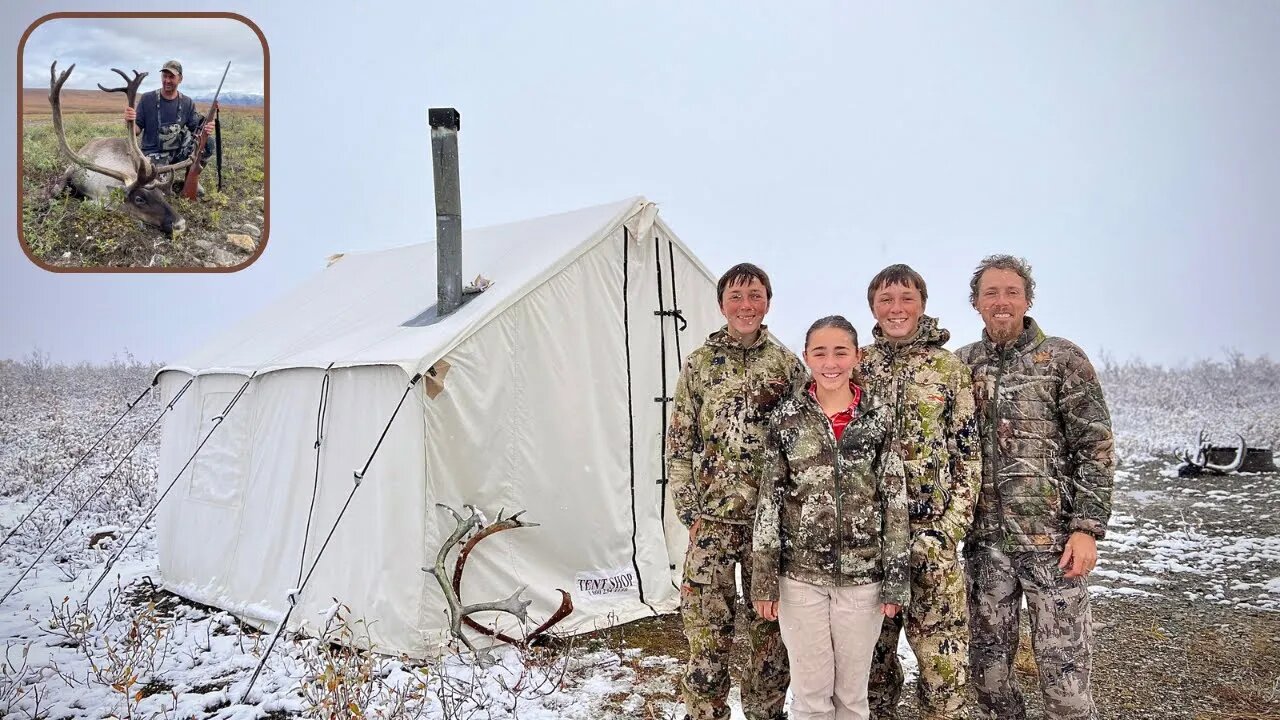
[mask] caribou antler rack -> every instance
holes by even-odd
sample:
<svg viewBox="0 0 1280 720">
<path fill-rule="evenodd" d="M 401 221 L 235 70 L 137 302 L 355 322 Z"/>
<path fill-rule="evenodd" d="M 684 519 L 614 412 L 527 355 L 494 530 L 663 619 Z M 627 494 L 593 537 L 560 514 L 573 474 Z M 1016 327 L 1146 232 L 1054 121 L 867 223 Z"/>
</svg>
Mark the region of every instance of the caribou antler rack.
<svg viewBox="0 0 1280 720">
<path fill-rule="evenodd" d="M 1248 445 L 1246 439 L 1238 433 L 1236 435 L 1239 441 L 1233 460 L 1225 465 L 1214 464 L 1210 460 L 1210 454 L 1214 447 L 1210 442 L 1206 432 L 1203 428 L 1198 434 L 1197 443 L 1194 453 L 1189 449 L 1182 450 L 1177 456 L 1185 464 L 1178 470 L 1181 475 L 1196 475 L 1205 471 L 1215 474 L 1229 474 L 1239 471 L 1245 461 L 1248 451 Z"/>
<path fill-rule="evenodd" d="M 456 527 L 438 551 L 434 568 L 422 568 L 436 578 L 448 605 L 451 634 L 475 653 L 477 649 L 461 630 L 463 624 L 476 631 L 523 648 L 573 611 L 573 605 L 569 593 L 559 589 L 562 599 L 559 608 L 545 621 L 521 640 L 481 625 L 467 617 L 473 613 L 487 611 L 505 612 L 514 616 L 524 624 L 528 622 L 527 609 L 531 602 L 520 597 L 527 586 L 521 586 L 510 596 L 502 600 L 464 605 L 460 599 L 460 584 L 466 561 L 477 544 L 485 538 L 504 530 L 539 526 L 521 519 L 522 510 L 504 519 L 502 510 L 495 521 L 481 528 L 483 521 L 479 512 L 473 505 L 463 505 L 470 514 L 465 518 L 452 508 L 438 503 L 454 517 Z M 446 560 L 449 553 L 465 536 L 478 529 L 464 544 L 456 559 L 452 579 L 446 572 Z"/>
</svg>

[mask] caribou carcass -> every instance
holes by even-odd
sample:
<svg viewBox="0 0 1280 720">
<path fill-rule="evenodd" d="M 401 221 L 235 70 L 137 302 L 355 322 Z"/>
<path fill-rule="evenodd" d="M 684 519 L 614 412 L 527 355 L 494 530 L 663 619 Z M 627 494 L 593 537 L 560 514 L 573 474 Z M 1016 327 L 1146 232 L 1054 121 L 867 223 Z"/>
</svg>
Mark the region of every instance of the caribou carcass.
<svg viewBox="0 0 1280 720">
<path fill-rule="evenodd" d="M 1236 434 L 1239 441 L 1237 446 L 1222 446 L 1214 445 L 1209 441 L 1205 430 L 1200 430 L 1195 451 L 1183 450 L 1178 456 L 1182 463 L 1177 470 L 1180 477 L 1194 477 L 1205 473 L 1221 475 L 1238 472 L 1273 472 L 1277 470 L 1270 447 L 1250 447 L 1242 435 Z"/>
<path fill-rule="evenodd" d="M 61 114 L 60 91 L 74 69 L 74 63 L 59 75 L 56 71 L 56 60 L 50 67 L 50 102 L 52 110 L 52 122 L 62 152 L 74 163 L 49 189 L 49 196 L 54 197 L 69 185 L 77 195 L 100 202 L 107 199 L 115 188 L 124 188 L 125 196 L 123 212 L 148 225 L 157 227 L 167 234 L 184 231 L 186 222 L 169 203 L 163 190 L 169 183 L 155 181 L 171 177 L 169 173 L 186 167 L 192 163 L 191 158 L 169 165 L 157 166 L 141 152 L 133 121 L 126 121 L 126 137 L 104 137 L 91 139 L 78 152 L 72 151 L 66 140 Z M 138 88 L 148 73 L 135 71 L 132 81 L 121 69 L 112 69 L 126 81 L 125 87 L 109 88 L 97 85 L 104 92 L 125 92 L 128 107 L 134 107 Z"/>
</svg>

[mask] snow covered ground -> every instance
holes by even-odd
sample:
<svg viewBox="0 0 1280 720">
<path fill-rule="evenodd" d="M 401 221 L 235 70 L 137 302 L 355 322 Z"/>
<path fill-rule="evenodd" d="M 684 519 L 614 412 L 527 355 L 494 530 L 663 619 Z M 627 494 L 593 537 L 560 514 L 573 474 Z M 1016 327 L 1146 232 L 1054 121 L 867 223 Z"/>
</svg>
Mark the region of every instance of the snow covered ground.
<svg viewBox="0 0 1280 720">
<path fill-rule="evenodd" d="M 52 367 L 35 356 L 24 362 L 0 362 L 0 538 L 8 534 L 65 475 L 67 482 L 0 547 L 0 595 L 18 586 L 0 605 L 0 716 L 20 718 L 252 718 L 292 716 L 351 717 L 357 709 L 367 717 L 500 718 L 680 717 L 682 708 L 673 701 L 680 663 L 672 657 L 652 656 L 617 643 L 595 641 L 528 653 L 504 649 L 487 668 L 459 654 L 428 665 L 343 652 L 316 640 L 282 638 L 245 701 L 241 700 L 269 637 L 243 627 L 230 615 L 158 592 L 154 536 L 145 524 L 87 604 L 84 596 L 155 501 L 158 430 L 148 428 L 163 409 L 150 394 L 121 421 L 119 428 L 72 473 L 72 466 L 149 383 L 154 369 L 126 360 L 104 367 Z M 1221 439 L 1242 431 L 1253 443 L 1276 444 L 1280 436 L 1280 365 L 1231 358 L 1175 372 L 1131 364 L 1103 369 L 1122 457 L 1112 527 L 1091 585 L 1097 596 L 1139 603 L 1147 595 L 1176 596 L 1190 601 L 1280 611 L 1280 476 L 1266 475 L 1183 479 L 1170 472 L 1171 452 L 1191 442 L 1202 427 Z M 329 628 L 329 638 L 358 637 L 360 624 L 336 606 L 311 624 Z M 901 651 L 912 675 L 915 667 L 904 644 Z"/>
<path fill-rule="evenodd" d="M 1269 474 L 1182 478 L 1148 464 L 1138 472 L 1125 472 L 1108 536 L 1100 545 L 1100 559 L 1091 588 L 1098 595 L 1174 594 L 1189 600 L 1280 612 L 1280 476 Z"/>
</svg>

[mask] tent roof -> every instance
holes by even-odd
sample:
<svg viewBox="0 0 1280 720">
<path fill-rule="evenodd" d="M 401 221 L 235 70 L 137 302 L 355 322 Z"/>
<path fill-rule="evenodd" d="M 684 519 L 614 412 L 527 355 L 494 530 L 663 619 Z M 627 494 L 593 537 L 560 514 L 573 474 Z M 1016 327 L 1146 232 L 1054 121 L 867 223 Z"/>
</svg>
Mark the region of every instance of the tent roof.
<svg viewBox="0 0 1280 720">
<path fill-rule="evenodd" d="M 386 250 L 346 254 L 290 292 L 209 342 L 200 350 L 160 371 L 177 370 L 195 374 L 225 372 L 245 374 L 297 367 L 346 367 L 368 365 L 400 365 L 410 376 L 425 369 L 477 329 L 610 235 L 615 229 L 638 214 L 652 222 L 657 207 L 640 197 L 519 222 L 463 230 L 463 283 L 468 283 L 480 273 L 494 284 L 446 319 L 424 327 L 402 326 L 436 303 L 436 242 L 432 241 Z"/>
</svg>

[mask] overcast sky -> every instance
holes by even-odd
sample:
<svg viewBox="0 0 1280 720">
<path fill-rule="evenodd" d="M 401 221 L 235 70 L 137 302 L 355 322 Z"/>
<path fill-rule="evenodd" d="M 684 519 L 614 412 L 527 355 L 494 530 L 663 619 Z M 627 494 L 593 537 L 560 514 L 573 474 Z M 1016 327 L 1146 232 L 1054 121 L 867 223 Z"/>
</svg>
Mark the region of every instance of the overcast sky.
<svg viewBox="0 0 1280 720">
<path fill-rule="evenodd" d="M 23 82 L 25 87 L 48 88 L 50 63 L 57 60 L 61 71 L 73 63 L 77 66 L 65 88 L 96 89 L 98 82 L 110 88 L 119 85 L 119 77 L 110 68 L 149 73 L 142 87 L 144 91 L 160 87 L 160 67 L 169 59 L 177 59 L 183 67 L 181 91 L 195 97 L 211 96 L 217 87 L 227 63 L 231 61 L 223 91 L 229 93 L 262 94 L 264 85 L 262 42 L 249 26 L 239 20 L 226 18 L 56 18 L 45 22 L 35 28 L 23 48 Z"/>
<path fill-rule="evenodd" d="M 32 266 L 11 236 L 0 244 L 0 357 L 23 357 L 38 347 L 57 360 L 105 360 L 127 348 L 142 359 L 174 360 L 322 267 L 328 254 L 429 240 L 435 234 L 426 108 L 452 105 L 462 113 L 463 223 L 471 227 L 558 212 L 641 194 L 660 203 L 666 221 L 715 273 L 741 260 L 755 260 L 773 274 L 777 296 L 768 323 L 784 341 L 797 346 L 809 321 L 832 312 L 846 313 L 864 334 L 873 325 L 864 294 L 871 275 L 890 262 L 909 262 L 929 280 L 930 307 L 960 344 L 977 338 L 981 321 L 967 303 L 969 273 L 982 255 L 1007 251 L 1030 259 L 1040 285 L 1034 314 L 1048 332 L 1073 339 L 1091 353 L 1177 365 L 1232 349 L 1280 358 L 1280 81 L 1280 2 L 793 3 L 725 2 L 404 4 L 220 3 L 183 8 L 240 12 L 262 28 L 271 56 L 270 243 L 258 263 L 234 275 L 55 275 Z M 241 30 L 201 41 L 193 54 L 188 34 L 149 36 L 146 49 L 115 41 L 62 46 L 51 22 L 46 47 L 80 63 L 156 69 L 170 54 L 203 71 L 256 50 L 256 36 Z M 2 35 L 11 49 L 47 4 L 7 3 Z M 0 136 L 14 137 L 16 92 L 1 92 Z M 0 229 L 13 234 L 17 204 L 1 204 Z M 16 53 L 0 53 L 0 77 L 12 83 Z M 15 198 L 14 172 L 0 173 L 0 196 Z M 66 0 L 58 10 L 101 9 L 103 4 Z M 15 142 L 0 142 L 5 166 L 12 168 Z M 47 59 L 39 59 L 35 80 L 47 84 Z M 139 0 L 135 9 L 171 7 Z"/>
</svg>

